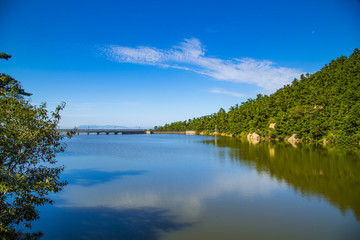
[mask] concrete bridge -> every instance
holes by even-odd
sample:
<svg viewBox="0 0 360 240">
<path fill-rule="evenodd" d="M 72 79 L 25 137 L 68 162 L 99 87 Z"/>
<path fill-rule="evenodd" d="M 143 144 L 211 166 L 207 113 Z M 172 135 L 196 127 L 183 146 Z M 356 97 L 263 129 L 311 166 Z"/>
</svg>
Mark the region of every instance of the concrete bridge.
<svg viewBox="0 0 360 240">
<path fill-rule="evenodd" d="M 88 135 L 92 134 L 90 133 L 95 133 L 98 135 L 102 134 L 100 133 L 104 133 L 107 135 L 112 134 L 116 135 L 121 134 L 149 134 L 153 133 L 149 130 L 141 129 L 58 129 L 57 131 L 61 133 L 65 133 L 73 131 L 74 133 L 78 135 L 81 133 L 85 133 Z"/>
</svg>

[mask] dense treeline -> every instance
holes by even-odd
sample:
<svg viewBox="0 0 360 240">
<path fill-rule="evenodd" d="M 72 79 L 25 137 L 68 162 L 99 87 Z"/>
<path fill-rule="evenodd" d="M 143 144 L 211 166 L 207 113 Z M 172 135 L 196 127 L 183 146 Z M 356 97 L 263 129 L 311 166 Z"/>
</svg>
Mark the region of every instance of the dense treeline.
<svg viewBox="0 0 360 240">
<path fill-rule="evenodd" d="M 198 131 L 215 132 L 237 136 L 244 136 L 251 132 L 255 132 L 263 137 L 276 138 L 282 139 L 293 134 L 298 134 L 302 140 L 307 141 L 326 139 L 332 142 L 340 143 L 359 142 L 360 138 L 360 51 L 356 48 L 350 57 L 342 56 L 326 65 L 319 71 L 313 74 L 300 75 L 300 79 L 294 79 L 292 83 L 285 86 L 269 96 L 260 94 L 254 99 L 249 99 L 241 104 L 230 107 L 228 112 L 221 108 L 217 113 L 188 120 L 175 122 L 159 127 L 155 127 L 156 130 L 185 130 L 190 129 Z"/>
</svg>

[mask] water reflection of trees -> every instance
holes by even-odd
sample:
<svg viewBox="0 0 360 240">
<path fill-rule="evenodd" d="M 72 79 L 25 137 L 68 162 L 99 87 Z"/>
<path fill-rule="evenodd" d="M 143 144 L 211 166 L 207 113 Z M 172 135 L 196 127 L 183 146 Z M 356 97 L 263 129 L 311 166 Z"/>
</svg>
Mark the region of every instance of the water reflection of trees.
<svg viewBox="0 0 360 240">
<path fill-rule="evenodd" d="M 4 232 L 0 233 L 0 239 L 5 239 L 24 240 L 38 240 L 42 238 L 43 237 L 43 233 L 41 232 L 31 233 L 27 233 L 21 230 L 12 230 L 5 233 Z"/>
<path fill-rule="evenodd" d="M 316 196 L 324 198 L 330 203 L 335 206 L 345 215 L 346 210 L 351 209 L 358 221 L 360 218 L 360 193 L 359 189 L 360 183 L 360 161 L 359 154 L 346 152 L 315 146 L 308 145 L 295 148 L 288 144 L 276 142 L 277 143 L 265 142 L 255 145 L 241 139 L 219 138 L 215 141 L 207 141 L 208 144 L 214 144 L 218 147 L 226 149 L 227 157 L 234 163 L 254 168 L 259 172 L 264 172 L 275 178 L 279 181 L 283 181 L 294 188 L 294 190 L 299 191 L 305 196 Z"/>
</svg>

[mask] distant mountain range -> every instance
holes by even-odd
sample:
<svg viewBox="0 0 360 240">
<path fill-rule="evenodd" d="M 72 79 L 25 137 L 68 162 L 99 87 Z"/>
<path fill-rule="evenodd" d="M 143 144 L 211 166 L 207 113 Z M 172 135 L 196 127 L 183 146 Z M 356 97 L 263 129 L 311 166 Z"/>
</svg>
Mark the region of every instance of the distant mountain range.
<svg viewBox="0 0 360 240">
<path fill-rule="evenodd" d="M 115 125 L 81 125 L 76 127 L 79 129 L 127 129 L 130 127 Z"/>
</svg>

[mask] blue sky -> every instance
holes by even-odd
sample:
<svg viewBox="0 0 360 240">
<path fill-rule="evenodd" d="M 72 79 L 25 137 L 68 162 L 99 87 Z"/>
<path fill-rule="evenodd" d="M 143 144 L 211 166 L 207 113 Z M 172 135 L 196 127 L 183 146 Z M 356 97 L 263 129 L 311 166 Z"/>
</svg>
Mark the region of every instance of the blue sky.
<svg viewBox="0 0 360 240">
<path fill-rule="evenodd" d="M 0 51 L 13 55 L 12 60 L 0 62 L 0 71 L 8 74 L 20 81 L 26 90 L 33 93 L 31 99 L 34 105 L 46 101 L 50 110 L 63 101 L 68 104 L 62 114 L 61 126 L 68 127 L 92 124 L 148 127 L 210 114 L 218 111 L 221 107 L 225 109 L 254 97 L 259 93 L 270 94 L 302 73 L 317 71 L 331 60 L 343 55 L 349 56 L 355 48 L 360 48 L 360 1 L 356 0 L 250 1 L 209 1 L 186 0 L 178 1 L 152 1 L 148 0 L 116 1 L 35 0 L 31 1 L 0 0 Z"/>
</svg>

